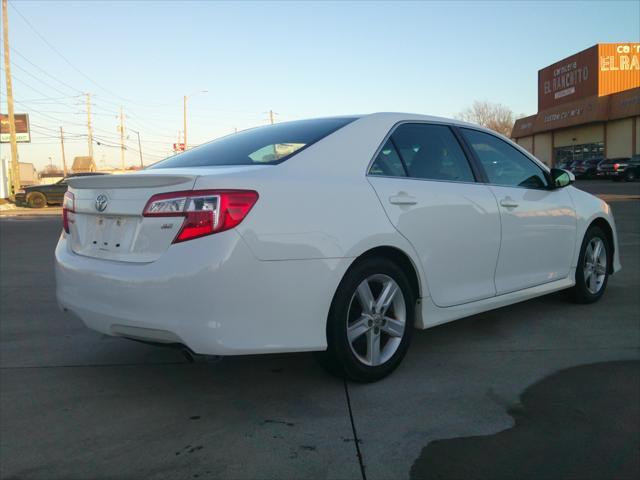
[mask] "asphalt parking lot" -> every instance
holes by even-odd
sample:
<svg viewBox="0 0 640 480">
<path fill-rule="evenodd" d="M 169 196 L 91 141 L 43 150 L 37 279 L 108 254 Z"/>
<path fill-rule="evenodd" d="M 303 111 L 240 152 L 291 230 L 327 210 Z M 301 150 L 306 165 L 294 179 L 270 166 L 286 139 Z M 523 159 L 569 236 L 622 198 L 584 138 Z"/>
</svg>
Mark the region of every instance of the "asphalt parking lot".
<svg viewBox="0 0 640 480">
<path fill-rule="evenodd" d="M 370 385 L 347 384 L 324 373 L 309 354 L 233 357 L 211 364 L 188 364 L 177 351 L 99 335 L 56 309 L 52 255 L 61 226 L 58 217 L 4 215 L 0 220 L 0 477 L 8 479 L 165 478 L 368 478 L 638 478 L 640 470 L 640 185 L 586 180 L 576 186 L 607 197 L 617 222 L 623 271 L 611 278 L 603 301 L 587 306 L 571 304 L 561 292 L 417 333 L 404 363 L 390 378 Z"/>
</svg>

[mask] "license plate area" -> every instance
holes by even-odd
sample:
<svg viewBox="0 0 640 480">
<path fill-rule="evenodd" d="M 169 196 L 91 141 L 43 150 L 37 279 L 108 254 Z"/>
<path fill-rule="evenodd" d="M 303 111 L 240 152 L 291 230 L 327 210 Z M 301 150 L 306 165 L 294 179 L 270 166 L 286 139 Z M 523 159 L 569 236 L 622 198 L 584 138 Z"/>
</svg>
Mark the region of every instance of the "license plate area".
<svg viewBox="0 0 640 480">
<path fill-rule="evenodd" d="M 93 220 L 93 225 L 89 228 L 87 242 L 89 248 L 94 251 L 105 253 L 125 253 L 131 250 L 132 245 L 137 223 L 134 219 L 121 216 L 96 216 Z"/>
</svg>

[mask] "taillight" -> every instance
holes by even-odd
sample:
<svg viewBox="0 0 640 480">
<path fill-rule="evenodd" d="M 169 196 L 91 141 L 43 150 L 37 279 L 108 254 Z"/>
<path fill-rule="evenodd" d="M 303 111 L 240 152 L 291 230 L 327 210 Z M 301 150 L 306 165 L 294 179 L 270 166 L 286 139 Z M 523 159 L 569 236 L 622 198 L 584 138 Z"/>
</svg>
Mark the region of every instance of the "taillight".
<svg viewBox="0 0 640 480">
<path fill-rule="evenodd" d="M 181 228 L 173 242 L 176 243 L 228 230 L 241 223 L 258 199 L 258 193 L 254 191 L 242 190 L 194 190 L 159 194 L 152 196 L 143 210 L 143 217 L 172 217 L 181 216 L 185 218 Z"/>
<path fill-rule="evenodd" d="M 75 199 L 74 194 L 70 192 L 66 192 L 64 196 L 63 203 L 63 208 L 62 212 L 63 216 L 63 227 L 64 231 L 68 234 L 70 233 L 69 225 L 70 221 L 69 216 L 69 213 L 75 213 Z"/>
</svg>

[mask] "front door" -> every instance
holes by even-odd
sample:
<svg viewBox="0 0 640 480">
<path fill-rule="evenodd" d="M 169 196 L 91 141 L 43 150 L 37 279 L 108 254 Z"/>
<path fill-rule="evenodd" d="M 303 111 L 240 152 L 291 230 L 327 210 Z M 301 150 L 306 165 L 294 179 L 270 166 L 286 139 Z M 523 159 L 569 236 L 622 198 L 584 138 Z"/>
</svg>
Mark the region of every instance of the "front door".
<svg viewBox="0 0 640 480">
<path fill-rule="evenodd" d="M 478 158 L 485 172 L 491 189 L 499 205 L 502 228 L 500 253 L 496 270 L 495 283 L 498 295 L 557 280 L 568 276 L 575 248 L 577 223 L 575 212 L 569 193 L 566 189 L 549 189 L 549 181 L 541 167 L 517 149 L 498 137 L 481 131 L 462 128 L 463 135 Z"/>
</svg>

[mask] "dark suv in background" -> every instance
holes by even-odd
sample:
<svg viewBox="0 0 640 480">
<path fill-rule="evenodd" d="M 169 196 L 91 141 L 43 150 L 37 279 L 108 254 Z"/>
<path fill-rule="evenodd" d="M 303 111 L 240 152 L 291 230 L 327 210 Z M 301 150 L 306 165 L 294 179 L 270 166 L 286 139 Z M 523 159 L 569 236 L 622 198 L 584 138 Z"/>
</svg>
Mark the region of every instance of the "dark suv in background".
<svg viewBox="0 0 640 480">
<path fill-rule="evenodd" d="M 640 155 L 635 155 L 630 158 L 615 158 L 604 160 L 598 165 L 597 174 L 600 177 L 610 178 L 614 180 L 623 180 L 631 182 L 637 179 L 640 174 Z"/>
<path fill-rule="evenodd" d="M 34 208 L 42 208 L 50 204 L 62 204 L 64 195 L 67 190 L 67 179 L 74 177 L 98 175 L 104 175 L 107 173 L 95 172 L 90 173 L 78 173 L 69 175 L 56 183 L 43 185 L 34 185 L 26 187 L 16 193 L 15 198 L 16 205 L 25 205 Z"/>
<path fill-rule="evenodd" d="M 569 167 L 568 170 L 572 172 L 576 178 L 596 178 L 597 174 L 597 169 L 598 165 L 602 162 L 602 158 L 595 159 L 574 161 Z"/>
</svg>

